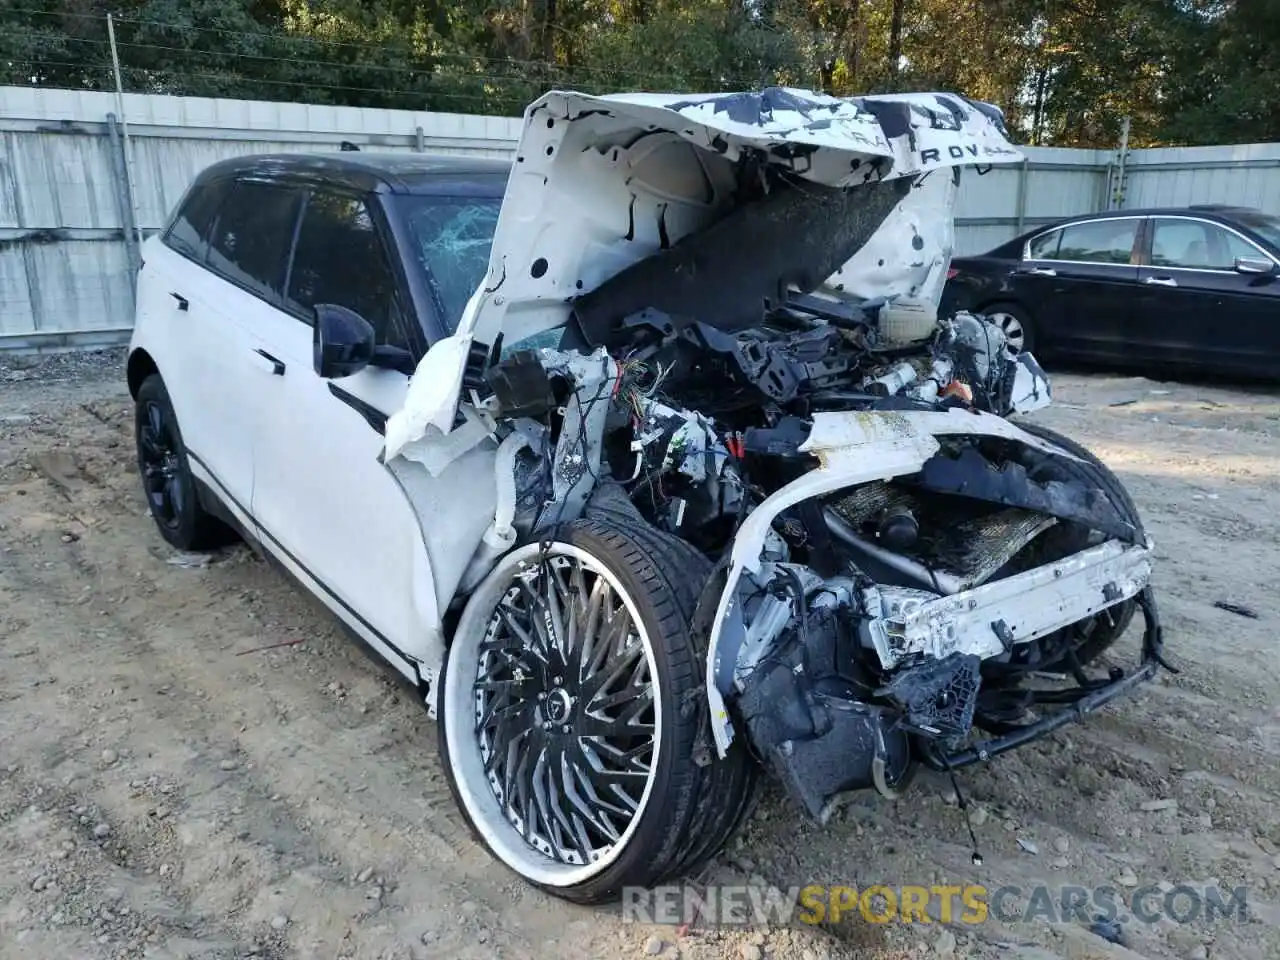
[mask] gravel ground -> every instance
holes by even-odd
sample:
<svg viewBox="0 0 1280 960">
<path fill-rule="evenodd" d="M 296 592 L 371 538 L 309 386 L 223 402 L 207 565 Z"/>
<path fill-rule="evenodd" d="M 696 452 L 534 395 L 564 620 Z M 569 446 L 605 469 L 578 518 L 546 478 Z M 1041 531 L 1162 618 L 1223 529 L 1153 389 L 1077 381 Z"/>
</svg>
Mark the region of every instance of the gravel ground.
<svg viewBox="0 0 1280 960">
<path fill-rule="evenodd" d="M 1248 919 L 1120 924 L 1120 945 L 1086 922 L 866 923 L 713 931 L 627 924 L 615 910 L 574 908 L 527 887 L 488 858 L 459 822 L 437 762 L 433 727 L 408 690 L 358 651 L 325 612 L 242 546 L 197 565 L 167 549 L 147 518 L 133 464 L 130 400 L 121 382 L 122 351 L 0 359 L 0 952 L 0 958 L 568 958 L 661 957 L 802 960 L 853 957 L 1051 957 L 1268 958 L 1280 957 L 1280 696 L 1280 661 L 1274 652 L 1280 546 L 1280 401 L 1275 394 L 1075 373 L 1055 378 L 1058 403 L 1037 418 L 1085 443 L 1111 463 L 1130 487 L 1158 544 L 1158 585 L 1170 658 L 1178 668 L 1088 721 L 959 778 L 985 863 L 973 866 L 965 824 L 947 780 L 927 774 L 898 802 L 858 795 L 823 829 L 802 821 L 777 791 L 769 791 L 739 841 L 697 880 L 704 883 L 851 884 L 1113 885 L 1124 898 L 1148 883 L 1247 886 Z M 1136 652 L 1136 631 L 1117 647 L 1118 662 Z M 275 650 L 247 652 L 290 639 L 304 642 Z"/>
</svg>

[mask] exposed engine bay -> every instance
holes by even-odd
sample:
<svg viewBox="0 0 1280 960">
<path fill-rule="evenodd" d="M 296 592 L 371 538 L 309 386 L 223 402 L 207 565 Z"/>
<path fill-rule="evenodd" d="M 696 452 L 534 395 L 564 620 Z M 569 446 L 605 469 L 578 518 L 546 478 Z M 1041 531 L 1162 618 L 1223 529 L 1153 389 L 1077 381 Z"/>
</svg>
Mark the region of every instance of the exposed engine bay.
<svg viewBox="0 0 1280 960">
<path fill-rule="evenodd" d="M 949 318 L 918 343 L 888 342 L 879 323 L 883 304 L 853 310 L 834 302 L 798 296 L 771 312 L 762 325 L 731 333 L 695 321 L 681 326 L 650 309 L 624 320 L 616 340 L 585 354 L 542 348 L 503 355 L 474 383 L 477 404 L 520 449 L 512 462 L 516 536 L 523 541 L 548 536 L 608 493 L 654 525 L 721 561 L 711 595 L 725 591 L 711 634 L 715 669 L 708 686 L 723 718 L 738 716 L 753 747 L 812 815 L 821 818 L 835 794 L 869 785 L 888 793 L 904 784 L 923 744 L 940 759 L 961 747 L 976 722 L 995 730 L 1030 707 L 1034 697 L 1017 682 L 1047 667 L 1062 671 L 1091 632 L 1123 629 L 1116 609 L 1140 594 L 1150 578 L 1150 549 L 1133 516 L 1091 484 L 1073 455 L 997 419 L 1049 403 L 1049 382 L 1031 355 L 1010 353 L 1000 328 L 968 313 Z M 911 440 L 913 417 L 946 418 L 949 435 L 914 469 L 870 466 L 875 479 L 760 510 L 823 462 L 819 435 L 835 415 Z M 744 522 L 768 514 L 761 536 L 743 540 Z M 725 747 L 731 722 L 715 738 Z M 738 561 L 748 543 L 758 554 Z"/>
<path fill-rule="evenodd" d="M 933 118 L 892 121 L 894 101 L 850 113 L 849 121 L 872 114 L 890 139 L 857 147 L 887 158 L 874 170 L 843 158 L 838 173 L 825 173 L 820 149 L 782 157 L 726 136 L 698 150 L 696 168 L 734 200 L 676 236 L 668 198 L 654 204 L 657 240 L 644 254 L 595 255 L 604 277 L 564 273 L 557 289 L 531 240 L 521 251 L 533 264 L 530 281 L 495 251 L 489 285 L 474 298 L 467 335 L 433 348 L 417 375 L 443 398 L 393 440 L 401 425 L 388 423 L 388 454 L 420 444 L 412 456 L 435 473 L 486 437 L 496 444 L 497 515 L 456 586 L 461 598 L 515 545 L 551 541 L 565 524 L 594 513 L 622 511 L 695 548 L 715 564 L 693 627 L 705 655 L 706 755 L 724 754 L 739 737 L 812 817 L 825 819 L 837 794 L 869 786 L 889 796 L 906 786 L 918 762 L 946 771 L 994 756 L 1080 717 L 1151 676 L 1161 661 L 1159 624 L 1149 586 L 1152 548 L 1130 499 L 1107 469 L 1064 437 L 1008 419 L 1049 405 L 1051 384 L 1031 354 L 1013 352 L 1000 328 L 976 315 L 935 316 L 936 295 L 949 258 L 950 207 L 938 257 L 913 259 L 922 231 L 916 213 L 952 197 L 965 147 L 952 147 L 955 169 L 923 169 L 893 157 L 896 137 L 927 161 L 926 133 L 964 131 Z M 622 163 L 620 145 L 638 143 L 614 101 L 598 129 L 568 164 Z M 1085 673 L 1140 611 L 1145 622 L 1142 662 L 1134 672 Z M 567 156 L 573 131 L 543 150 L 541 114 L 534 108 L 521 159 Z M 886 264 L 886 235 L 906 240 L 905 268 L 880 282 L 865 280 Z M 968 124 L 995 122 L 971 104 L 955 108 Z M 572 104 L 546 119 L 547 130 L 575 117 Z M 671 143 L 703 134 L 671 121 Z M 445 437 L 424 450 L 418 439 L 434 425 Z M 636 234 L 638 187 L 632 185 L 629 239 Z M 518 203 L 505 225 L 536 222 Z M 1043 674 L 1075 681 L 1044 688 Z M 687 103 L 662 108 L 692 116 Z"/>
</svg>

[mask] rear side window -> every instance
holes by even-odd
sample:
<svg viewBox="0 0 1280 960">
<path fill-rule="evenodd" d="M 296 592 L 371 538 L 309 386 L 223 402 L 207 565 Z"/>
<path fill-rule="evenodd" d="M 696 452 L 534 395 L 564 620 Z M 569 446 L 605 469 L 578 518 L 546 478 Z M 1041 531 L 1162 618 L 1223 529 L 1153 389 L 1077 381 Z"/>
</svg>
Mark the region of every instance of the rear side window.
<svg viewBox="0 0 1280 960">
<path fill-rule="evenodd" d="M 164 237 L 164 241 L 170 248 L 198 262 L 203 262 L 207 253 L 209 234 L 227 185 L 224 181 L 195 186 L 184 198 L 170 227 Z"/>
<path fill-rule="evenodd" d="M 1098 220 L 1063 227 L 1061 241 L 1055 259 L 1066 261 L 1117 264 L 1129 264 L 1139 224 L 1137 219 Z"/>
<path fill-rule="evenodd" d="M 230 188 L 220 208 L 212 233 L 207 260 L 209 267 L 248 290 L 267 299 L 274 299 L 281 293 L 286 265 L 303 194 L 298 190 L 277 185 L 250 181 L 236 181 Z"/>
<path fill-rule="evenodd" d="M 313 307 L 319 303 L 335 304 L 356 311 L 375 328 L 378 342 L 406 347 L 393 322 L 396 285 L 382 242 L 366 202 L 359 198 L 318 191 L 310 196 L 304 212 L 290 275 L 286 306 L 313 323 Z"/>
</svg>

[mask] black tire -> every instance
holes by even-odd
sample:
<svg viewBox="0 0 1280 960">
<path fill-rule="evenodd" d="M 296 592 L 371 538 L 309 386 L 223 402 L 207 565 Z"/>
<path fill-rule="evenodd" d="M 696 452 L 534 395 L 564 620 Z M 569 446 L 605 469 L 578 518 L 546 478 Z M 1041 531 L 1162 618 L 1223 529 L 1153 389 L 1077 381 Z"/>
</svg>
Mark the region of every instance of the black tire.
<svg viewBox="0 0 1280 960">
<path fill-rule="evenodd" d="M 649 887 L 686 872 L 716 853 L 740 823 L 753 791 L 756 772 L 743 744 L 735 742 L 725 760 L 717 759 L 707 722 L 703 656 L 689 624 L 709 569 L 708 561 L 694 549 L 621 510 L 606 510 L 566 526 L 550 545 L 550 551 L 573 550 L 613 577 L 637 613 L 650 664 L 650 689 L 659 707 L 657 762 L 650 764 L 645 797 L 598 869 L 583 856 L 568 862 L 528 842 L 511 821 L 515 804 L 504 806 L 498 790 L 498 773 L 484 771 L 479 732 L 484 720 L 467 721 L 469 700 L 477 699 L 476 670 L 482 662 L 478 644 L 495 645 L 497 607 L 510 593 L 519 569 L 538 557 L 536 545 L 508 556 L 475 592 L 459 623 L 440 679 L 438 729 L 441 754 L 454 797 L 474 834 L 498 858 L 521 877 L 559 897 L 583 904 L 614 900 L 625 886 Z M 500 711 L 521 718 L 511 722 L 519 730 L 543 710 L 523 692 L 506 700 Z M 546 743 L 545 736 L 530 729 L 509 742 Z M 570 701 L 585 714 L 589 695 L 581 686 Z M 577 727 L 564 740 L 579 741 L 587 736 Z M 548 575 L 537 571 L 533 579 L 544 584 Z M 476 775 L 481 771 L 495 779 L 488 784 Z M 570 724 L 582 721 L 576 712 Z"/>
<path fill-rule="evenodd" d="M 1016 352 L 1034 352 L 1038 340 L 1029 311 L 1020 305 L 1010 302 L 998 302 L 986 305 L 979 311 L 981 315 L 1002 328 L 1009 336 L 1014 325 L 1021 330 L 1021 345 L 1017 347 Z"/>
<path fill-rule="evenodd" d="M 202 508 L 178 423 L 162 379 L 157 373 L 145 379 L 138 389 L 135 406 L 135 441 L 139 471 L 152 517 L 162 537 L 175 548 L 186 551 L 206 550 L 224 544 L 231 534 L 228 528 Z"/>
<path fill-rule="evenodd" d="M 1124 519 L 1135 526 L 1141 539 L 1145 536 L 1145 531 L 1137 506 L 1121 481 L 1096 455 L 1074 440 L 1040 424 L 1018 420 L 1017 425 L 1028 433 L 1062 448 L 1085 462 L 1072 465 L 1081 480 L 1103 491 L 1119 508 Z M 1096 659 L 1116 642 L 1127 630 L 1137 609 L 1137 601 L 1130 599 L 1114 606 L 1097 617 L 1087 638 L 1075 650 L 1079 664 L 1084 665 Z M 1065 670 L 1063 662 L 1050 665 L 1049 670 Z"/>
</svg>

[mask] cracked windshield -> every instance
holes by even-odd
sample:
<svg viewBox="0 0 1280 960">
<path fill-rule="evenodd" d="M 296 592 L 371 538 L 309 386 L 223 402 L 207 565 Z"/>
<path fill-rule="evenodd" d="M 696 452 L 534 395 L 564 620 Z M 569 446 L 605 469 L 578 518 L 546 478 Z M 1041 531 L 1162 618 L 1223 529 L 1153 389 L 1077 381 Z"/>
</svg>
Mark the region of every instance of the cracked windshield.
<svg viewBox="0 0 1280 960">
<path fill-rule="evenodd" d="M 402 209 L 412 232 L 414 252 L 429 278 L 442 313 L 442 320 L 450 333 L 456 328 L 468 300 L 481 283 L 487 271 L 492 241 L 502 200 L 495 197 L 453 197 L 416 196 L 402 198 Z"/>
</svg>

